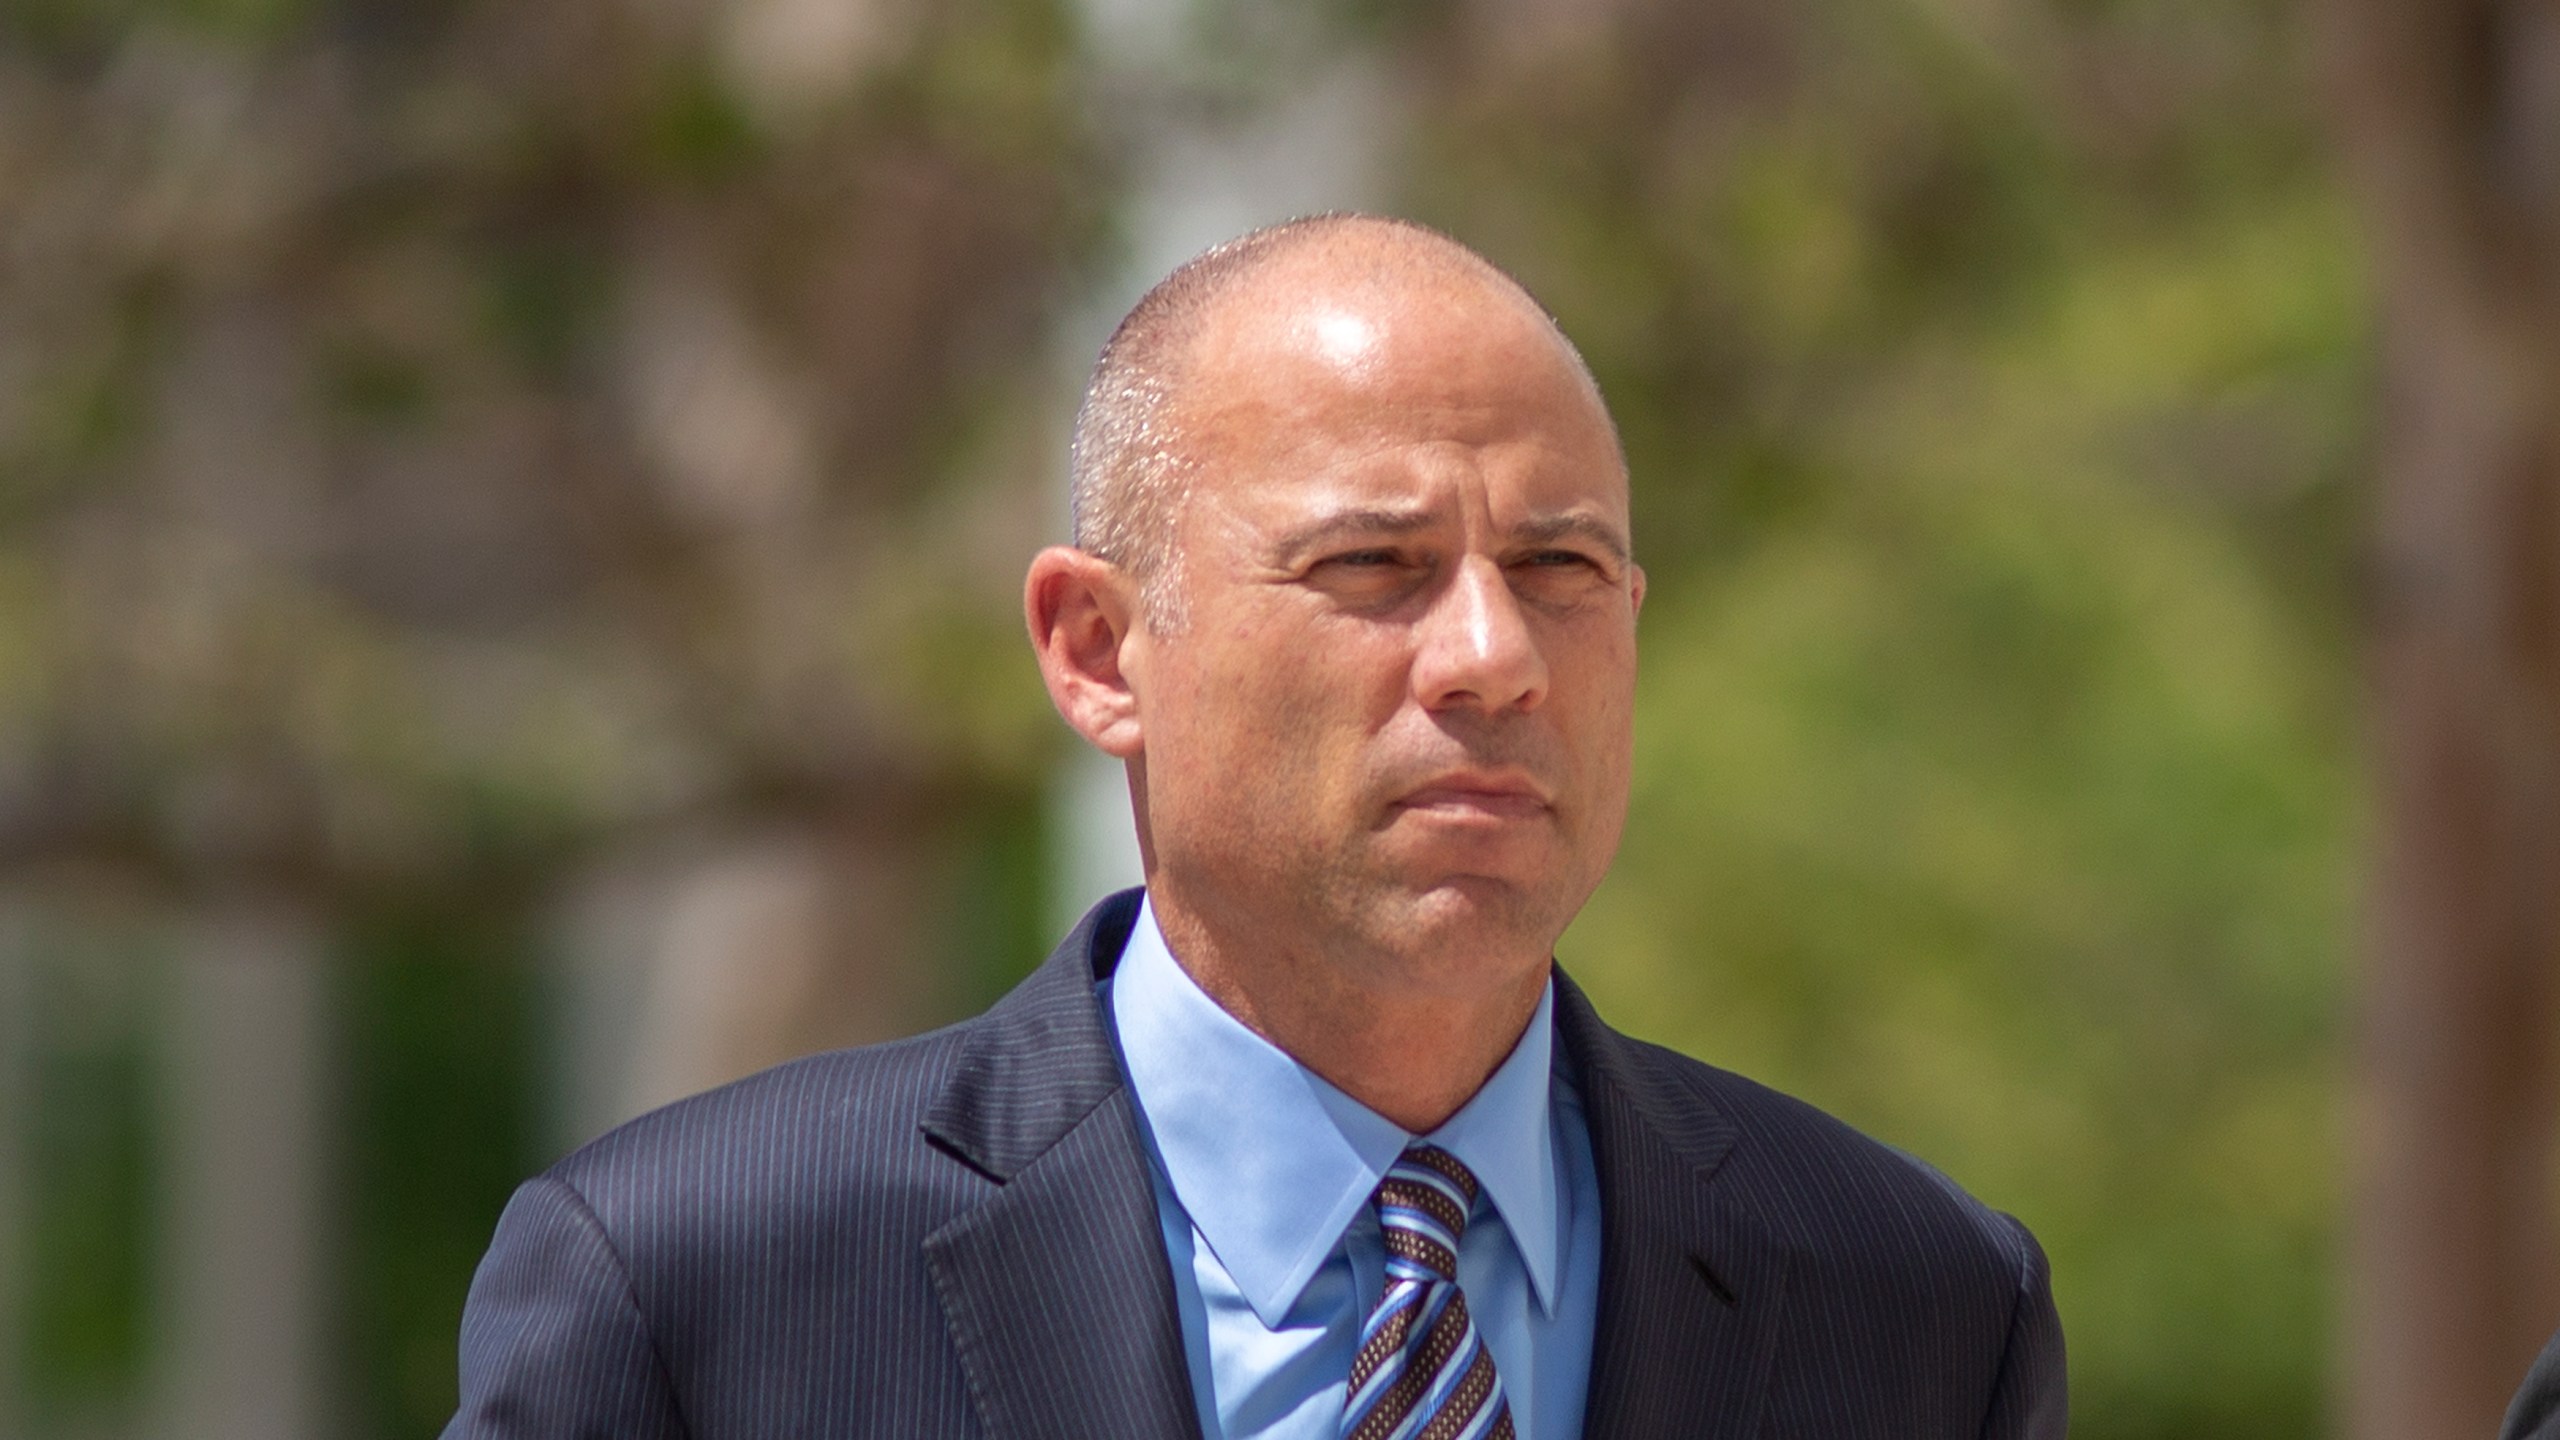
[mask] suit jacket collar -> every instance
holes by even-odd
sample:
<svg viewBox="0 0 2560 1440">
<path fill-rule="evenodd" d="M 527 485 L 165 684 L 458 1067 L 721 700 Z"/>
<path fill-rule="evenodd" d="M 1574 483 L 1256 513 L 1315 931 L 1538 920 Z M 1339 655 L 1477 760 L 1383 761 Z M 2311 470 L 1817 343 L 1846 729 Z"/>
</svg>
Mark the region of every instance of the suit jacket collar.
<svg viewBox="0 0 2560 1440">
<path fill-rule="evenodd" d="M 1006 1183 L 1123 1087 L 1123 1078 L 1094 993 L 1094 985 L 1115 966 L 1136 920 L 1142 891 L 1116 892 L 1091 909 L 1037 970 L 970 1026 L 971 1035 L 946 1086 L 921 1122 L 926 1136 L 994 1181 Z"/>
<path fill-rule="evenodd" d="M 930 1235 L 925 1246 L 940 1300 L 991 1437 L 1198 1437 L 1199 1425 L 1142 1137 L 1093 988 L 1116 962 L 1137 915 L 1139 891 L 1112 896 L 1090 912 L 1037 972 L 977 1021 L 950 1079 L 921 1124 L 928 1140 L 995 1183 L 989 1197 Z M 1557 1035 L 1576 1068 L 1600 1182 L 1604 1253 L 1585 1433 L 1592 1440 L 1669 1436 L 1744 1437 L 1757 1434 L 1793 1252 L 1739 1185 L 1717 1183 L 1741 1137 L 1733 1122 L 1673 1056 L 1609 1030 L 1576 985 L 1557 973 Z"/>
</svg>

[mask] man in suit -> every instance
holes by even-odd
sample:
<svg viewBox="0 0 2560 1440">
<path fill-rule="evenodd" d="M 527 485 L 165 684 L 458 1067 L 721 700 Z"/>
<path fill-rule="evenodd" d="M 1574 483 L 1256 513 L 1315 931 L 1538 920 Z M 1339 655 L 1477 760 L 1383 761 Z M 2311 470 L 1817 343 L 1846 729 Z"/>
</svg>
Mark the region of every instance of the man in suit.
<svg viewBox="0 0 2560 1440">
<path fill-rule="evenodd" d="M 1591 375 L 1545 313 L 1510 278 L 1448 238 L 1398 221 L 1332 215 L 1256 233 L 1190 262 L 1138 304 L 1103 353 L 1076 428 L 1075 540 L 1032 561 L 1025 606 L 1043 678 L 1067 723 L 1127 767 L 1147 885 L 1097 906 L 1034 976 L 979 1019 L 903 1043 L 809 1058 L 640 1119 L 527 1183 L 505 1213 L 466 1310 L 458 1437 L 1531 1437 L 2060 1437 L 2065 1425 L 2062 1345 L 2042 1255 L 2029 1234 L 1928 1168 L 1791 1099 L 1609 1029 L 1552 962 L 1552 945 L 1610 863 L 1626 808 L 1640 570 L 1630 558 L 1625 463 Z"/>
</svg>

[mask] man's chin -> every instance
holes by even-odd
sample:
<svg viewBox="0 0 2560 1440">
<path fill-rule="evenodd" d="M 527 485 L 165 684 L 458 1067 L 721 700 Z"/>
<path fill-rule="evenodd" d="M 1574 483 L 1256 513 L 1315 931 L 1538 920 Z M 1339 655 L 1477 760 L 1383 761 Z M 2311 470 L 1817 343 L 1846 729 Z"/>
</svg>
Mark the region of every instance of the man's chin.
<svg viewBox="0 0 2560 1440">
<path fill-rule="evenodd" d="M 1435 816 L 1410 814 L 1385 834 L 1375 853 L 1387 867 L 1420 890 L 1456 886 L 1533 888 L 1570 866 L 1570 845 L 1549 817 L 1506 819 L 1488 823 L 1473 819 L 1453 823 Z"/>
<path fill-rule="evenodd" d="M 1470 873 L 1445 874 L 1402 890 L 1388 909 L 1395 912 L 1386 922 L 1411 942 L 1465 945 L 1484 951 L 1546 946 L 1561 927 L 1556 903 L 1539 888 L 1511 878 Z"/>
</svg>

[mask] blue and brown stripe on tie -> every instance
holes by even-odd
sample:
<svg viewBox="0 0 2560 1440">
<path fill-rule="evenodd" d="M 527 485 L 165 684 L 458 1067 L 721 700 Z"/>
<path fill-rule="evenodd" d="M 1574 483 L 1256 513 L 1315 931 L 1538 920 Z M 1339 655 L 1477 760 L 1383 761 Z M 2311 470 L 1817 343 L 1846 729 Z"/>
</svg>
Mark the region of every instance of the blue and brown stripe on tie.
<svg viewBox="0 0 2560 1440">
<path fill-rule="evenodd" d="M 1412 1146 L 1379 1185 L 1376 1196 L 1387 1254 L 1384 1294 L 1365 1322 L 1350 1377 L 1341 1431 L 1344 1440 L 1513 1440 L 1513 1425 L 1501 1383 L 1457 1283 L 1456 1256 L 1479 1185 L 1471 1173 L 1451 1154 L 1434 1146 Z"/>
</svg>

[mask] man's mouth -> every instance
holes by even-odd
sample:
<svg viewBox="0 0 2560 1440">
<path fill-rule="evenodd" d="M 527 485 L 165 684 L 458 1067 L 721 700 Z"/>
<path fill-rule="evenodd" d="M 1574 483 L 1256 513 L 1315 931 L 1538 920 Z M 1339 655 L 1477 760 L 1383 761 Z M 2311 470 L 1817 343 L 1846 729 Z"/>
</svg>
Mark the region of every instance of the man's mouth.
<svg viewBox="0 0 2560 1440">
<path fill-rule="evenodd" d="M 1526 819 L 1545 814 L 1552 808 L 1545 791 L 1526 775 L 1515 772 L 1483 772 L 1467 771 L 1441 776 L 1401 796 L 1396 803 L 1397 808 L 1460 818 L 1473 815 L 1504 819 Z"/>
</svg>

